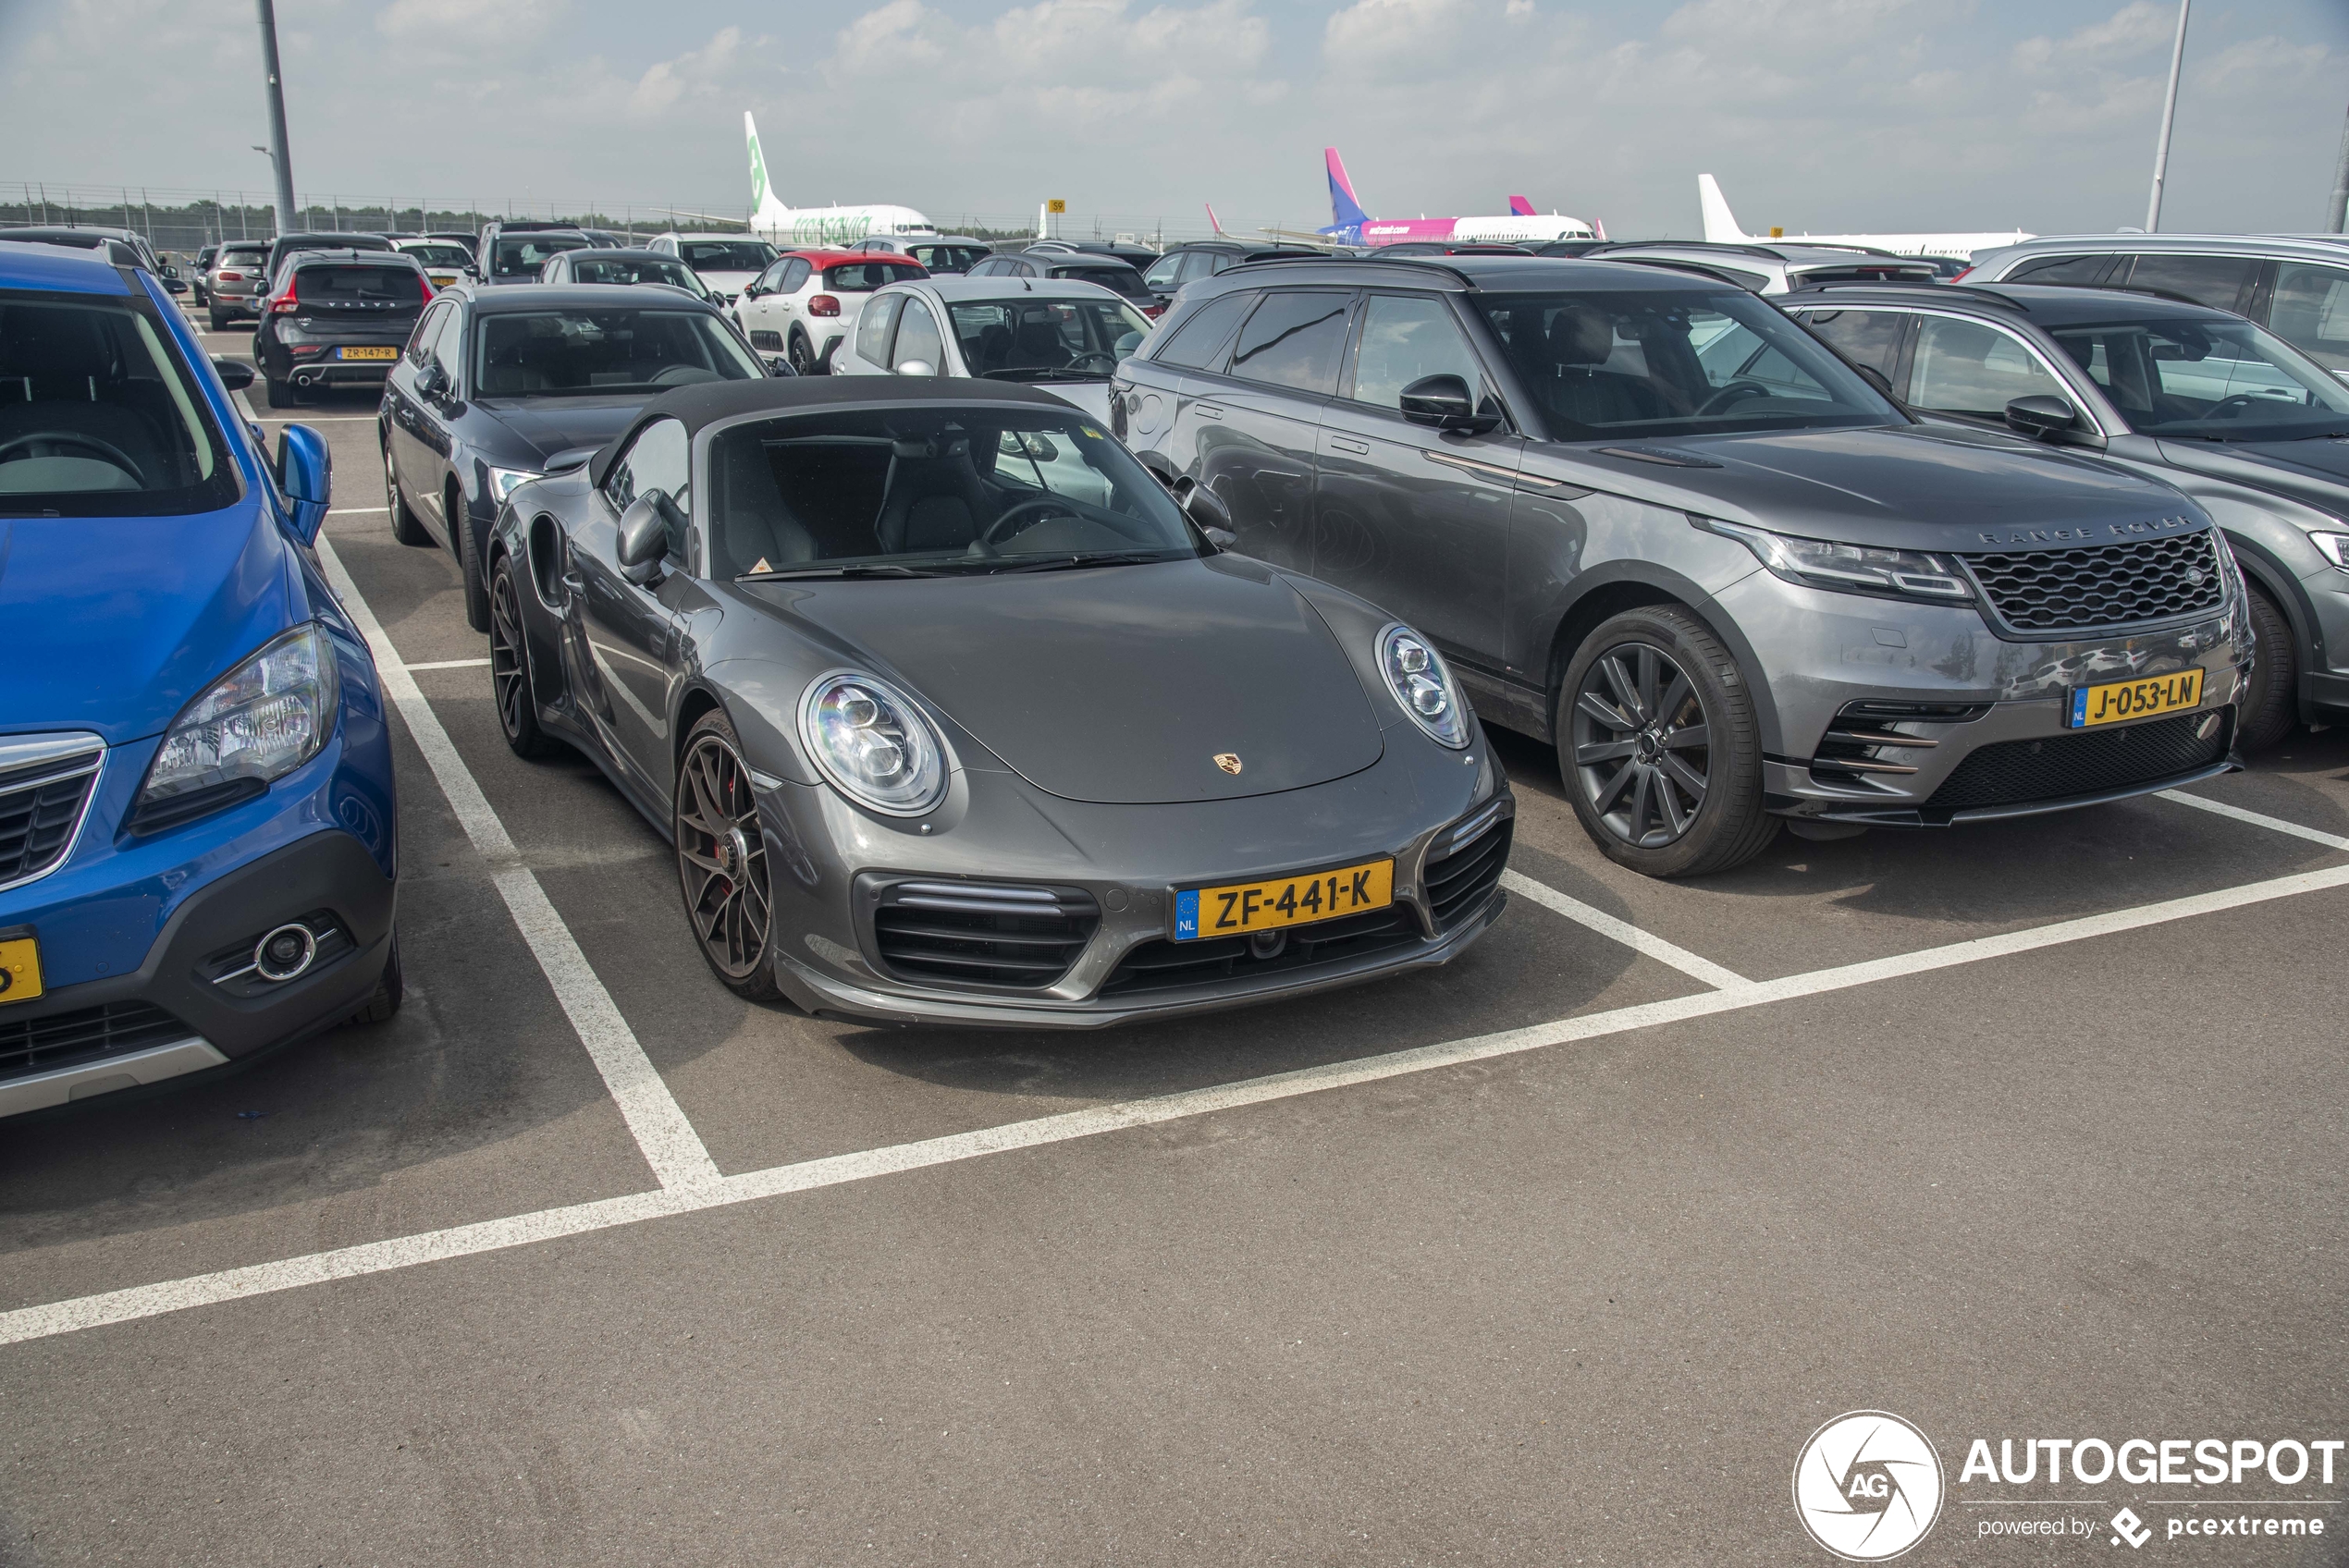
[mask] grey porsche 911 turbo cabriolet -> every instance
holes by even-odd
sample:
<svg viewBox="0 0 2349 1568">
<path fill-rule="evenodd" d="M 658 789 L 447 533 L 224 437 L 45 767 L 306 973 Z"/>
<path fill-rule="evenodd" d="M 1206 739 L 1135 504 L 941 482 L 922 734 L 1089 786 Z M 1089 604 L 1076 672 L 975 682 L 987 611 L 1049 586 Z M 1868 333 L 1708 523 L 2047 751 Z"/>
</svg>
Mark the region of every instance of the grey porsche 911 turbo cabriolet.
<svg viewBox="0 0 2349 1568">
<path fill-rule="evenodd" d="M 906 1023 L 1082 1028 L 1299 994 L 1452 960 L 1500 913 L 1515 802 L 1465 696 L 1430 643 L 1359 599 L 1311 579 L 1223 552 L 1215 497 L 1195 491 L 1187 515 L 1115 439 L 1069 405 L 1026 386 L 894 378 L 719 383 L 664 394 L 588 463 L 520 486 L 500 513 L 491 550 L 491 673 L 508 742 L 527 757 L 564 741 L 586 753 L 674 845 L 684 904 L 709 965 L 734 992 L 834 1018 Z"/>
</svg>

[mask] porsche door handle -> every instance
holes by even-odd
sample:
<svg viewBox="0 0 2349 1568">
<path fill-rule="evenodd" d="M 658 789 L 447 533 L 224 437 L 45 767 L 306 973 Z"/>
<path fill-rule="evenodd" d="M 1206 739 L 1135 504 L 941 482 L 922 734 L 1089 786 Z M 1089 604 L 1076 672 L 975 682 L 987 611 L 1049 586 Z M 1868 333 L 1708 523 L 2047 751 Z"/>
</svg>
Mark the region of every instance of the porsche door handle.
<svg viewBox="0 0 2349 1568">
<path fill-rule="evenodd" d="M 1367 455 L 1371 449 L 1368 443 L 1339 437 L 1333 437 L 1330 442 L 1331 447 L 1334 450 L 1356 455 Z"/>
<path fill-rule="evenodd" d="M 1221 420 L 1224 416 L 1224 410 L 1216 406 L 1205 404 L 1194 404 L 1194 410 L 1199 417 Z"/>
</svg>

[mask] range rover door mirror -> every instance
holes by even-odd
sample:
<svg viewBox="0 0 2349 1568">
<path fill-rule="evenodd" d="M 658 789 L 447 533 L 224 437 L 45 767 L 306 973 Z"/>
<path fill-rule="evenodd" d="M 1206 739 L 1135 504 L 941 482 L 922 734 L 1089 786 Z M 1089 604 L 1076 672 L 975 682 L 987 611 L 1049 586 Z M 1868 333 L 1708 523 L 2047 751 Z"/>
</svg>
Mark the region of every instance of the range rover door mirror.
<svg viewBox="0 0 2349 1568">
<path fill-rule="evenodd" d="M 1474 434 L 1493 430 L 1502 422 L 1496 407 L 1490 406 L 1481 410 L 1472 403 L 1470 389 L 1462 377 L 1447 374 L 1425 376 L 1405 387 L 1398 396 L 1399 410 L 1408 421 L 1445 431 Z"/>
<path fill-rule="evenodd" d="M 2014 398 L 2005 405 L 2004 419 L 2010 428 L 2038 439 L 2048 439 L 2073 428 L 2077 423 L 2077 411 L 2066 398 L 2049 394 L 2037 394 Z"/>
<path fill-rule="evenodd" d="M 621 520 L 615 551 L 623 579 L 641 588 L 658 582 L 670 535 L 670 521 L 675 508 L 665 493 L 656 488 L 646 492 L 630 504 Z"/>
</svg>

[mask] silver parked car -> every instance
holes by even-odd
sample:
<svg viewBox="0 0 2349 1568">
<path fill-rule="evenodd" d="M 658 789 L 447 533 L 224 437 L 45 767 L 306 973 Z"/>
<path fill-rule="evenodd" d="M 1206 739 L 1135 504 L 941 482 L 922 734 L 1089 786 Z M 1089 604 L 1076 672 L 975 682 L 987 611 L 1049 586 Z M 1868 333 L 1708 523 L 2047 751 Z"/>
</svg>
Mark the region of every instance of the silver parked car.
<svg viewBox="0 0 2349 1568">
<path fill-rule="evenodd" d="M 2349 378 L 2349 239 L 2340 236 L 2121 234 L 2043 238 L 1979 256 L 1962 281 L 2082 285 L 2164 294 L 2246 316 L 2345 378 Z"/>
<path fill-rule="evenodd" d="M 1250 263 L 1193 284 L 1113 385 L 1113 429 L 1187 501 L 1206 491 L 1243 552 L 1349 589 L 1428 634 L 1491 722 L 1555 741 L 1570 802 L 1604 853 L 1650 876 L 1719 872 L 1757 853 L 1786 820 L 1814 838 L 1868 825 L 1922 827 L 2059 810 L 2148 791 L 2228 771 L 2249 655 L 2240 577 L 2208 512 L 2173 488 L 2101 460 L 1914 419 L 1777 310 L 1742 288 L 1663 267 L 1533 257 L 1456 256 L 1441 260 Z"/>
<path fill-rule="evenodd" d="M 2138 294 L 2084 288 L 1970 285 L 1910 288 L 1839 287 L 1801 291 L 1778 303 L 1858 364 L 1881 374 L 1913 411 L 2101 455 L 2180 488 L 2217 519 L 2247 578 L 2257 661 L 2243 706 L 2242 741 L 2246 751 L 2270 745 L 2298 718 L 2328 723 L 2349 720 L 2349 389 L 2276 336 L 2230 312 Z"/>
<path fill-rule="evenodd" d="M 1589 245 L 1580 252 L 1586 258 L 1667 266 L 1732 283 L 1757 294 L 1777 295 L 1808 285 L 1846 281 L 1932 281 L 1937 274 L 1933 262 L 1852 248 L 1773 242 L 1765 245 L 1689 241 L 1625 242 Z"/>
<path fill-rule="evenodd" d="M 214 331 L 225 330 L 231 322 L 246 317 L 258 318 L 261 300 L 266 291 L 267 242 L 229 242 L 220 247 L 203 278 L 209 325 Z"/>
<path fill-rule="evenodd" d="M 968 377 L 1035 385 L 1109 423 L 1109 383 L 1117 364 L 1144 342 L 1151 325 L 1131 304 L 1104 288 L 1084 282 L 1025 281 L 1016 288 L 1001 279 L 949 277 L 892 283 L 867 300 L 849 343 L 830 362 L 835 374 L 899 374 Z"/>
</svg>

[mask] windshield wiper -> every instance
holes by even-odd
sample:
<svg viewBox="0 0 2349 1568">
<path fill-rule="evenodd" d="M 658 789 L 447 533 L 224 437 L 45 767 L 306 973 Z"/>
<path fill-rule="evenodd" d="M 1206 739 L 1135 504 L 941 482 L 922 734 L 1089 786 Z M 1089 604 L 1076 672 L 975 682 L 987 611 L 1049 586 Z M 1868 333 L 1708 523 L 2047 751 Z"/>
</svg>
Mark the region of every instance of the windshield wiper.
<svg viewBox="0 0 2349 1568">
<path fill-rule="evenodd" d="M 1023 573 L 1122 564 L 1139 564 L 1193 557 L 1190 552 L 1177 549 L 1100 551 L 1056 555 L 1023 563 L 992 568 L 989 574 Z"/>
<path fill-rule="evenodd" d="M 981 378 L 1040 380 L 1052 379 L 1110 380 L 1112 374 L 1107 372 L 1081 371 L 1066 367 L 1008 367 L 981 374 Z"/>
<path fill-rule="evenodd" d="M 873 562 L 777 570 L 739 574 L 737 582 L 772 582 L 830 579 L 898 578 L 925 578 L 940 575 L 933 571 L 895 563 Z"/>
</svg>

